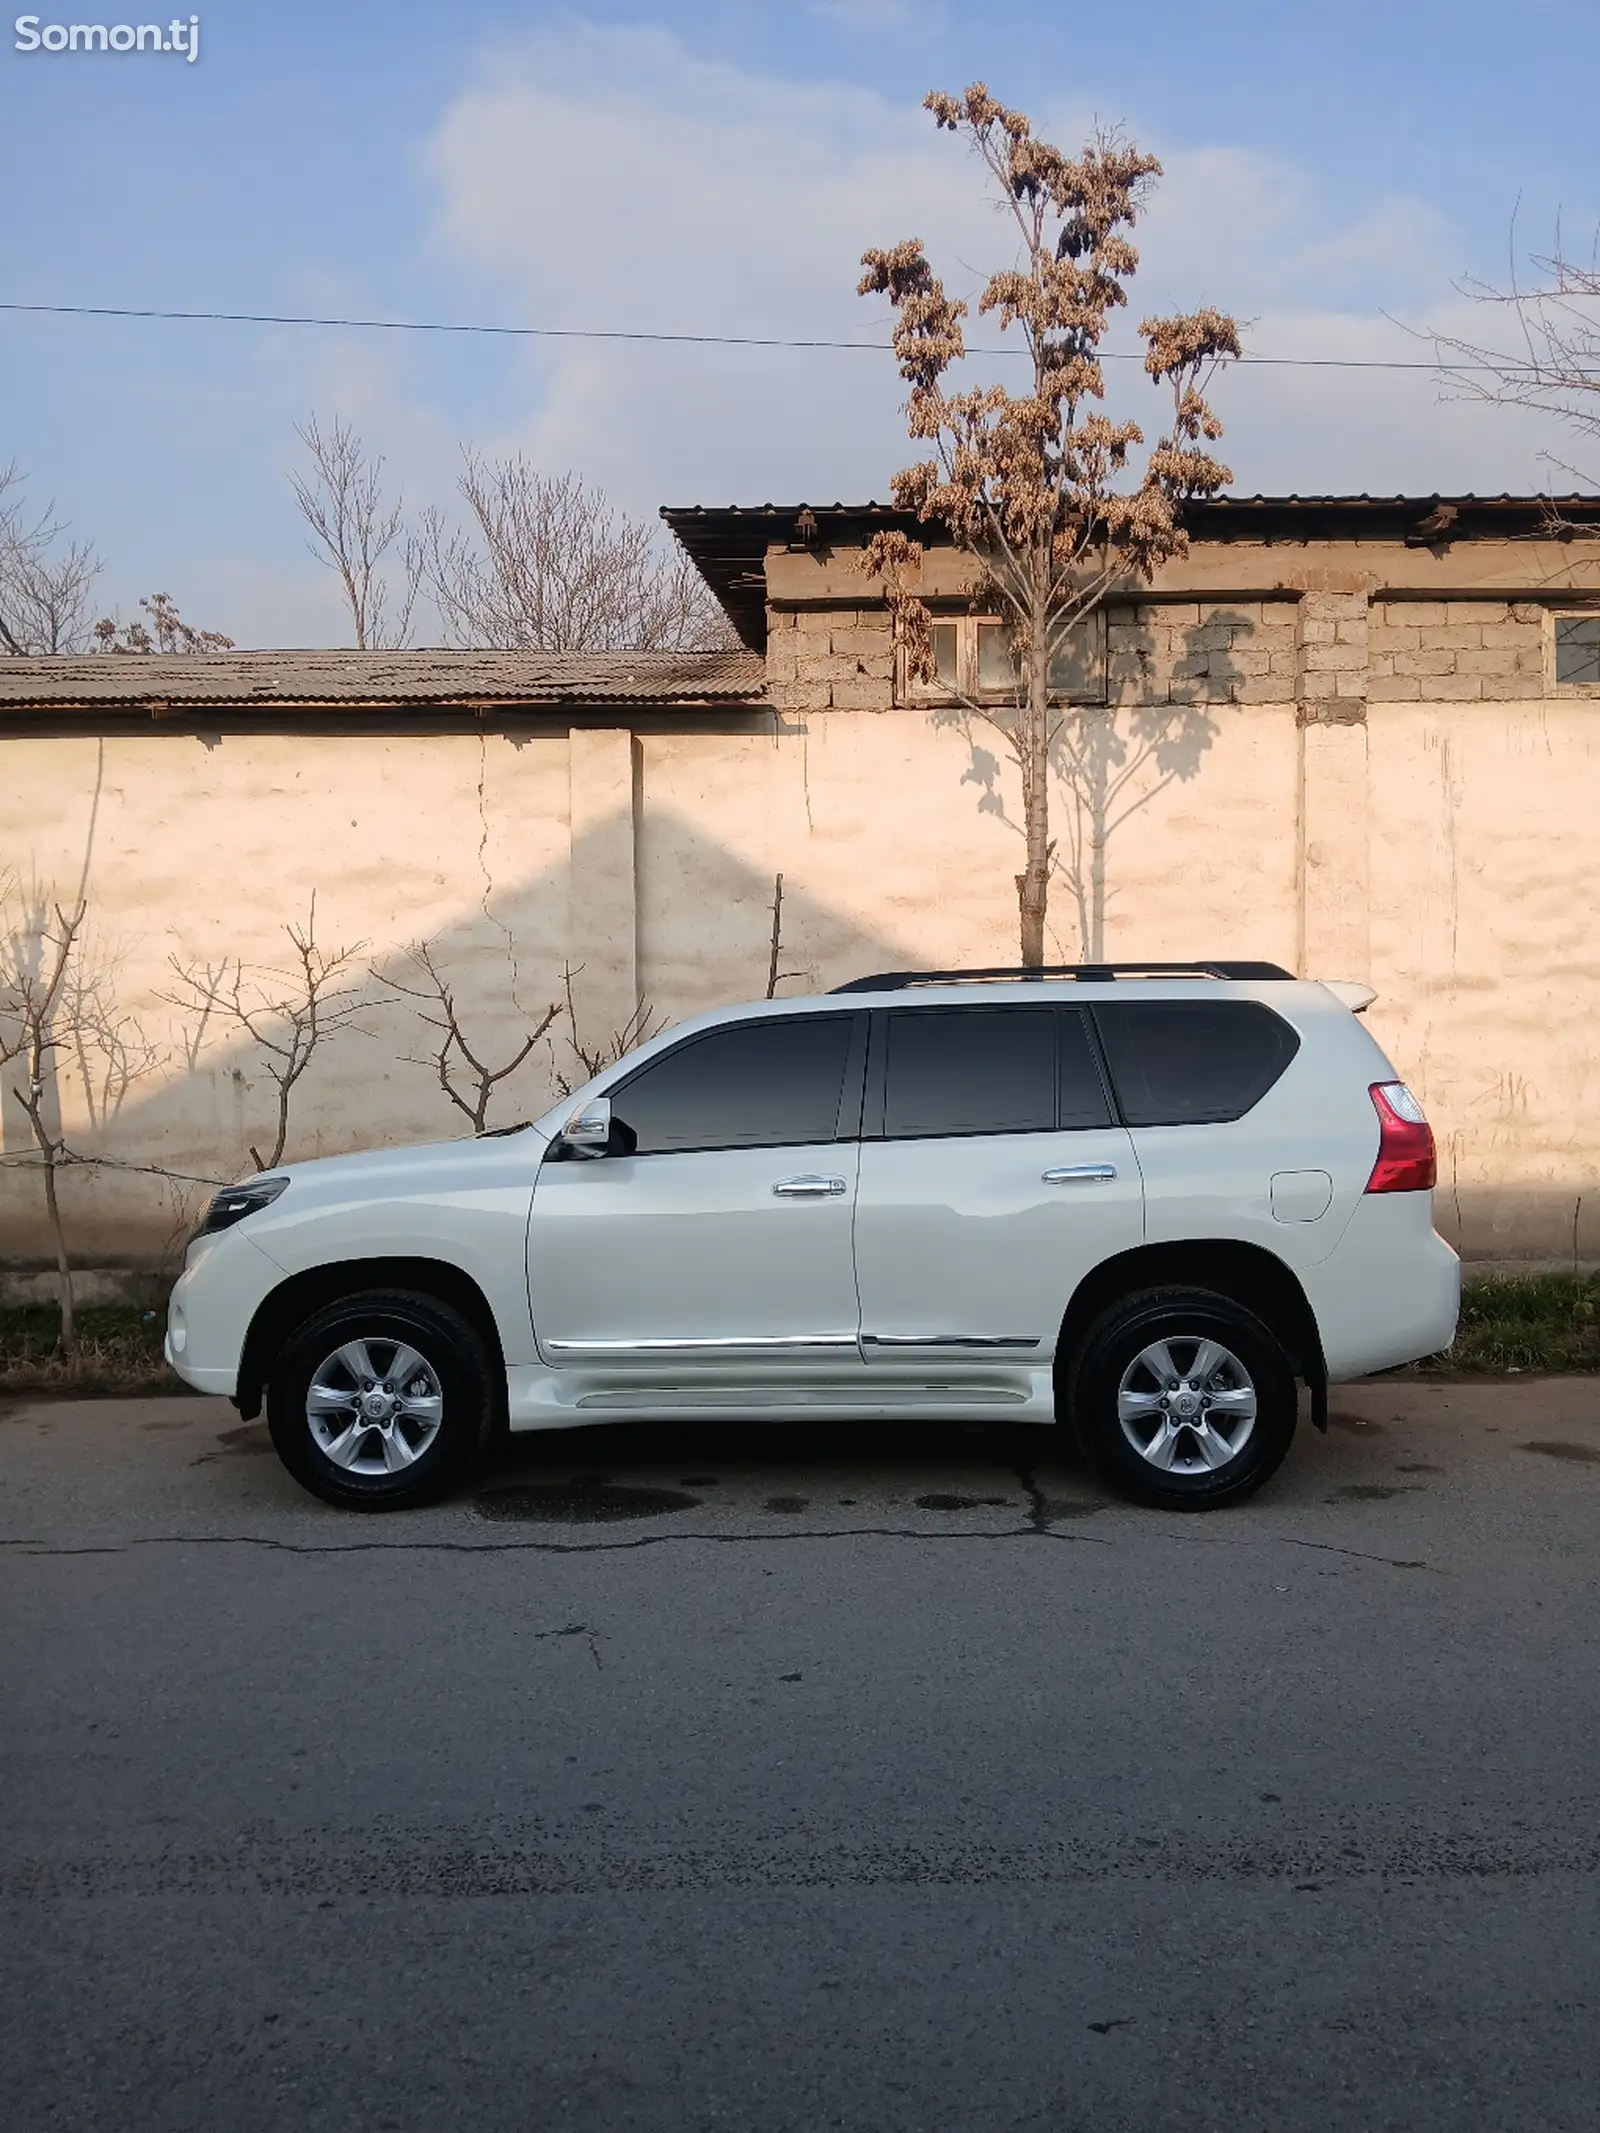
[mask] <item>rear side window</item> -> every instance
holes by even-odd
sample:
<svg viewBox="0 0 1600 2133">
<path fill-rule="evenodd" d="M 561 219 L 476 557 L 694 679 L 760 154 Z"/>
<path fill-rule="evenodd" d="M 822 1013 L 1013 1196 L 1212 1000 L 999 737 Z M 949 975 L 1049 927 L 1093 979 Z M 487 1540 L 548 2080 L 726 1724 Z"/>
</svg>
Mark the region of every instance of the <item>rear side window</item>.
<svg viewBox="0 0 1600 2133">
<path fill-rule="evenodd" d="M 1224 1122 L 1243 1117 L 1279 1079 L 1299 1048 L 1298 1034 L 1266 1007 L 1250 1002 L 1166 1001 L 1103 1004 L 1094 1011 L 1124 1119 L 1131 1126 Z"/>
<path fill-rule="evenodd" d="M 854 1015 L 812 1015 L 783 1020 L 766 1019 L 731 1025 L 690 1041 L 644 1067 L 612 1095 L 614 1114 L 637 1135 L 637 1154 L 817 1143 L 836 1139 Z"/>
<path fill-rule="evenodd" d="M 1108 1104 L 1082 1016 L 1048 1007 L 1000 1007 L 890 1011 L 886 1018 L 883 1132 L 888 1139 L 1050 1131 L 1060 1122 L 1071 1127 L 1108 1124 Z"/>
</svg>

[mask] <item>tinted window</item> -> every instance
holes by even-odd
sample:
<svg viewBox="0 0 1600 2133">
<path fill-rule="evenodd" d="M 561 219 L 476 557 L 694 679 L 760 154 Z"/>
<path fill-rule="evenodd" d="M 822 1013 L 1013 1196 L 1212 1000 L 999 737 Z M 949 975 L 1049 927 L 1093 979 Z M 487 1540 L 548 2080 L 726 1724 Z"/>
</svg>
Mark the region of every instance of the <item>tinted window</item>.
<svg viewBox="0 0 1600 2133">
<path fill-rule="evenodd" d="M 853 1017 L 831 1015 L 742 1023 L 693 1040 L 650 1064 L 613 1093 L 614 1115 L 636 1133 L 638 1153 L 832 1141 L 836 1134 Z"/>
<path fill-rule="evenodd" d="M 1114 1003 L 1096 1007 L 1095 1013 L 1125 1120 L 1131 1126 L 1234 1120 L 1248 1111 L 1278 1079 L 1299 1047 L 1298 1035 L 1267 1008 L 1250 1002 L 1175 1002 Z"/>
<path fill-rule="evenodd" d="M 1049 1007 L 895 1011 L 888 1014 L 883 1133 L 890 1138 L 1046 1130 L 1054 1129 L 1056 1114 L 1056 1016 Z"/>
<path fill-rule="evenodd" d="M 1083 1013 L 1073 1010 L 1058 1013 L 1059 1076 L 1059 1126 L 1064 1129 L 1081 1129 L 1106 1126 L 1113 1123 L 1102 1075 Z"/>
</svg>

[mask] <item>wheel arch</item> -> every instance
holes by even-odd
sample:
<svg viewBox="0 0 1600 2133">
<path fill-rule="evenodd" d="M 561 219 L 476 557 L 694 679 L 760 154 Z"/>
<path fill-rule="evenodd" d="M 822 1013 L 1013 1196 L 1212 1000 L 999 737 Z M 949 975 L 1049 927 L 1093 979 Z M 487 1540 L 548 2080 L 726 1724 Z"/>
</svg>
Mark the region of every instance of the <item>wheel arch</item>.
<svg viewBox="0 0 1600 2133">
<path fill-rule="evenodd" d="M 505 1367 L 499 1330 L 487 1296 L 472 1277 L 450 1262 L 415 1256 L 393 1256 L 331 1262 L 286 1278 L 262 1300 L 252 1319 L 243 1343 L 233 1404 L 248 1421 L 261 1413 L 265 1385 L 276 1353 L 294 1328 L 316 1311 L 347 1296 L 374 1288 L 405 1289 L 433 1296 L 459 1310 L 482 1335 L 490 1355 L 500 1407 L 505 1404 Z"/>
<path fill-rule="evenodd" d="M 1285 1262 L 1261 1246 L 1228 1239 L 1196 1239 L 1143 1245 L 1117 1255 L 1095 1268 L 1081 1281 L 1068 1304 L 1056 1346 L 1057 1393 L 1069 1402 L 1084 1335 L 1100 1314 L 1120 1298 L 1148 1287 L 1190 1285 L 1222 1294 L 1257 1315 L 1281 1341 L 1295 1375 L 1306 1382 L 1312 1393 L 1312 1420 L 1319 1429 L 1326 1429 L 1327 1372 L 1316 1317 L 1298 1277 Z"/>
</svg>

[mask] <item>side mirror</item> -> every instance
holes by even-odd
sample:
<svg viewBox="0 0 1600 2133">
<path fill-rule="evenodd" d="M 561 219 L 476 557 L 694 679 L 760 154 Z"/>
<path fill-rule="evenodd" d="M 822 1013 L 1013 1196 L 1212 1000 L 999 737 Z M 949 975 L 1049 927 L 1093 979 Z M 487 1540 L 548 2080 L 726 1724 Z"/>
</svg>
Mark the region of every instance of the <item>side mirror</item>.
<svg viewBox="0 0 1600 2133">
<path fill-rule="evenodd" d="M 592 1158 L 605 1154 L 611 1145 L 613 1126 L 612 1106 L 609 1098 L 602 1096 L 592 1099 L 579 1110 L 570 1115 L 561 1130 L 560 1138 L 565 1147 L 577 1155 Z"/>
</svg>

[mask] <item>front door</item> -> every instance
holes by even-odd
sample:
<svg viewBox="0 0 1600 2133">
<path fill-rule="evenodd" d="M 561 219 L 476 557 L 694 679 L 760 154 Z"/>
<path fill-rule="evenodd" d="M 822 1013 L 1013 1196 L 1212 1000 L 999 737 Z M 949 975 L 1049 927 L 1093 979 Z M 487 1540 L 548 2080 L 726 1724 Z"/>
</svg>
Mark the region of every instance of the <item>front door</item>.
<svg viewBox="0 0 1600 2133">
<path fill-rule="evenodd" d="M 856 1217 L 856 1258 L 866 1364 L 939 1365 L 941 1379 L 1008 1365 L 1047 1369 L 1068 1301 L 1080 1280 L 1102 1260 L 1143 1241 L 1141 1178 L 1129 1132 L 1115 1124 L 1095 1046 L 1082 1012 L 1069 1006 L 996 1004 L 887 1011 L 876 1022 L 867 1090 Z"/>
<path fill-rule="evenodd" d="M 686 1381 L 734 1363 L 745 1382 L 860 1369 L 851 1245 L 866 1016 L 859 1012 L 817 1013 L 730 1023 L 659 1054 L 606 1091 L 632 1153 L 563 1160 L 554 1148 L 539 1170 L 529 1233 L 529 1294 L 540 1354 L 552 1366 L 583 1369 L 593 1380 L 649 1372 L 654 1383 Z"/>
</svg>

